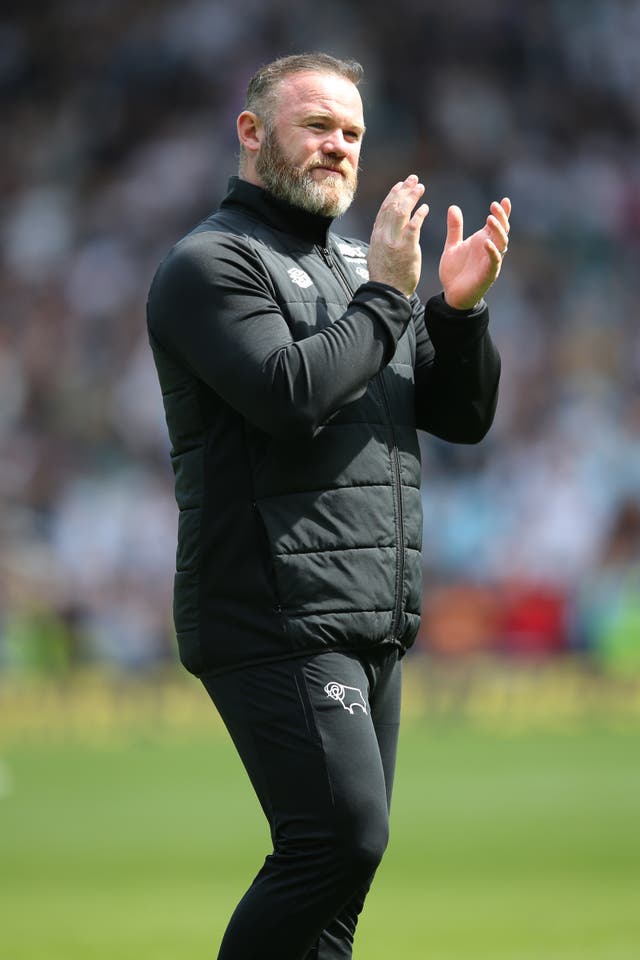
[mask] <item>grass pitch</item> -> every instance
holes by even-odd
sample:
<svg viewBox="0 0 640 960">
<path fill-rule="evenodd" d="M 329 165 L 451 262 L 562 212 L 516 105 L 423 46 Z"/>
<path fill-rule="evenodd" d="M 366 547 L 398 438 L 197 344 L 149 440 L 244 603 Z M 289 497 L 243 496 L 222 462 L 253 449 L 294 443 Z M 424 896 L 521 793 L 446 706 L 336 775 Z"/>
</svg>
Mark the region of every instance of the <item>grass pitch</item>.
<svg viewBox="0 0 640 960">
<path fill-rule="evenodd" d="M 640 952 L 640 731 L 592 729 L 524 731 L 507 735 L 471 727 L 408 717 L 402 734 L 392 821 L 392 840 L 361 920 L 355 951 L 356 960 L 638 960 Z M 268 833 L 243 771 L 224 732 L 212 721 L 208 730 L 172 737 L 136 735 L 107 738 L 99 744 L 65 741 L 5 744 L 0 765 L 0 958 L 12 960 L 212 960 L 228 916 L 268 850 Z"/>
</svg>

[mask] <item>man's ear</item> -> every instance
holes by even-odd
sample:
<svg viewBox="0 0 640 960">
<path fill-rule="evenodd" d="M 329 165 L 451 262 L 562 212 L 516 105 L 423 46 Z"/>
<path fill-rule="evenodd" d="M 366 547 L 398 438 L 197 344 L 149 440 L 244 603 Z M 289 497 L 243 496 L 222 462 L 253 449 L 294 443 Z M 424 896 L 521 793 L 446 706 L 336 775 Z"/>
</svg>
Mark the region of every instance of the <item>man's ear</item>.
<svg viewBox="0 0 640 960">
<path fill-rule="evenodd" d="M 264 135 L 264 125 L 258 116 L 251 111 L 245 110 L 238 116 L 237 123 L 237 128 L 238 138 L 241 145 L 249 154 L 255 154 L 260 148 Z"/>
</svg>

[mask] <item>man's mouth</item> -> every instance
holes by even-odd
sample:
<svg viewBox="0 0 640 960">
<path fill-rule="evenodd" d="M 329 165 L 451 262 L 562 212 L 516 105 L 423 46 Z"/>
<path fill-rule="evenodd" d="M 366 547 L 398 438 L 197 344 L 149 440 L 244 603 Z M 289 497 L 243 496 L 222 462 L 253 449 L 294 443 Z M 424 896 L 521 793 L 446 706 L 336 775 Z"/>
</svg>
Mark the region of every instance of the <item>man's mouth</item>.
<svg viewBox="0 0 640 960">
<path fill-rule="evenodd" d="M 328 173 L 336 174 L 342 177 L 346 176 L 341 169 L 332 167 L 325 165 L 318 165 L 311 168 L 314 170 L 321 170 Z"/>
</svg>

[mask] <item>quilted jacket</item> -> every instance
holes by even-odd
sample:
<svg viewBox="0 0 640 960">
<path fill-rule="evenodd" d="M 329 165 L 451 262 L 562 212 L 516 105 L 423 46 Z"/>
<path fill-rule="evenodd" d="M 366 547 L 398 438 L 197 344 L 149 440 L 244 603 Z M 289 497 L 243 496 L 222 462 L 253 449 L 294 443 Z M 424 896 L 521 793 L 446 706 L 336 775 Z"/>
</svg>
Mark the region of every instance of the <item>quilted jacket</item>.
<svg viewBox="0 0 640 960">
<path fill-rule="evenodd" d="M 368 280 L 366 244 L 333 234 L 330 220 L 287 206 L 252 184 L 233 178 L 222 206 L 177 244 L 158 268 L 148 299 L 148 331 L 162 391 L 172 449 L 179 527 L 174 599 L 174 617 L 181 660 L 196 676 L 328 649 L 357 650 L 392 644 L 404 651 L 413 642 L 419 626 L 422 588 L 420 462 L 417 428 L 453 442 L 476 443 L 486 434 L 495 413 L 500 361 L 488 331 L 488 313 L 484 301 L 469 312 L 450 310 L 440 294 L 424 305 L 389 286 Z"/>
</svg>

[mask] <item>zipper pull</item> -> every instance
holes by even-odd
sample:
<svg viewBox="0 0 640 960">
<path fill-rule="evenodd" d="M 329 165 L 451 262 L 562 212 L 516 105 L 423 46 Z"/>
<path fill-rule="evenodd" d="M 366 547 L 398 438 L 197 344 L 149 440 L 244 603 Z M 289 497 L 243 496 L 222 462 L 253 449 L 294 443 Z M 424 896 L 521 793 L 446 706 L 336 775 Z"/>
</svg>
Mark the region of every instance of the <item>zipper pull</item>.
<svg viewBox="0 0 640 960">
<path fill-rule="evenodd" d="M 320 252 L 322 258 L 329 268 L 333 270 L 335 265 L 331 251 L 328 247 L 319 246 L 318 248 Z"/>
</svg>

